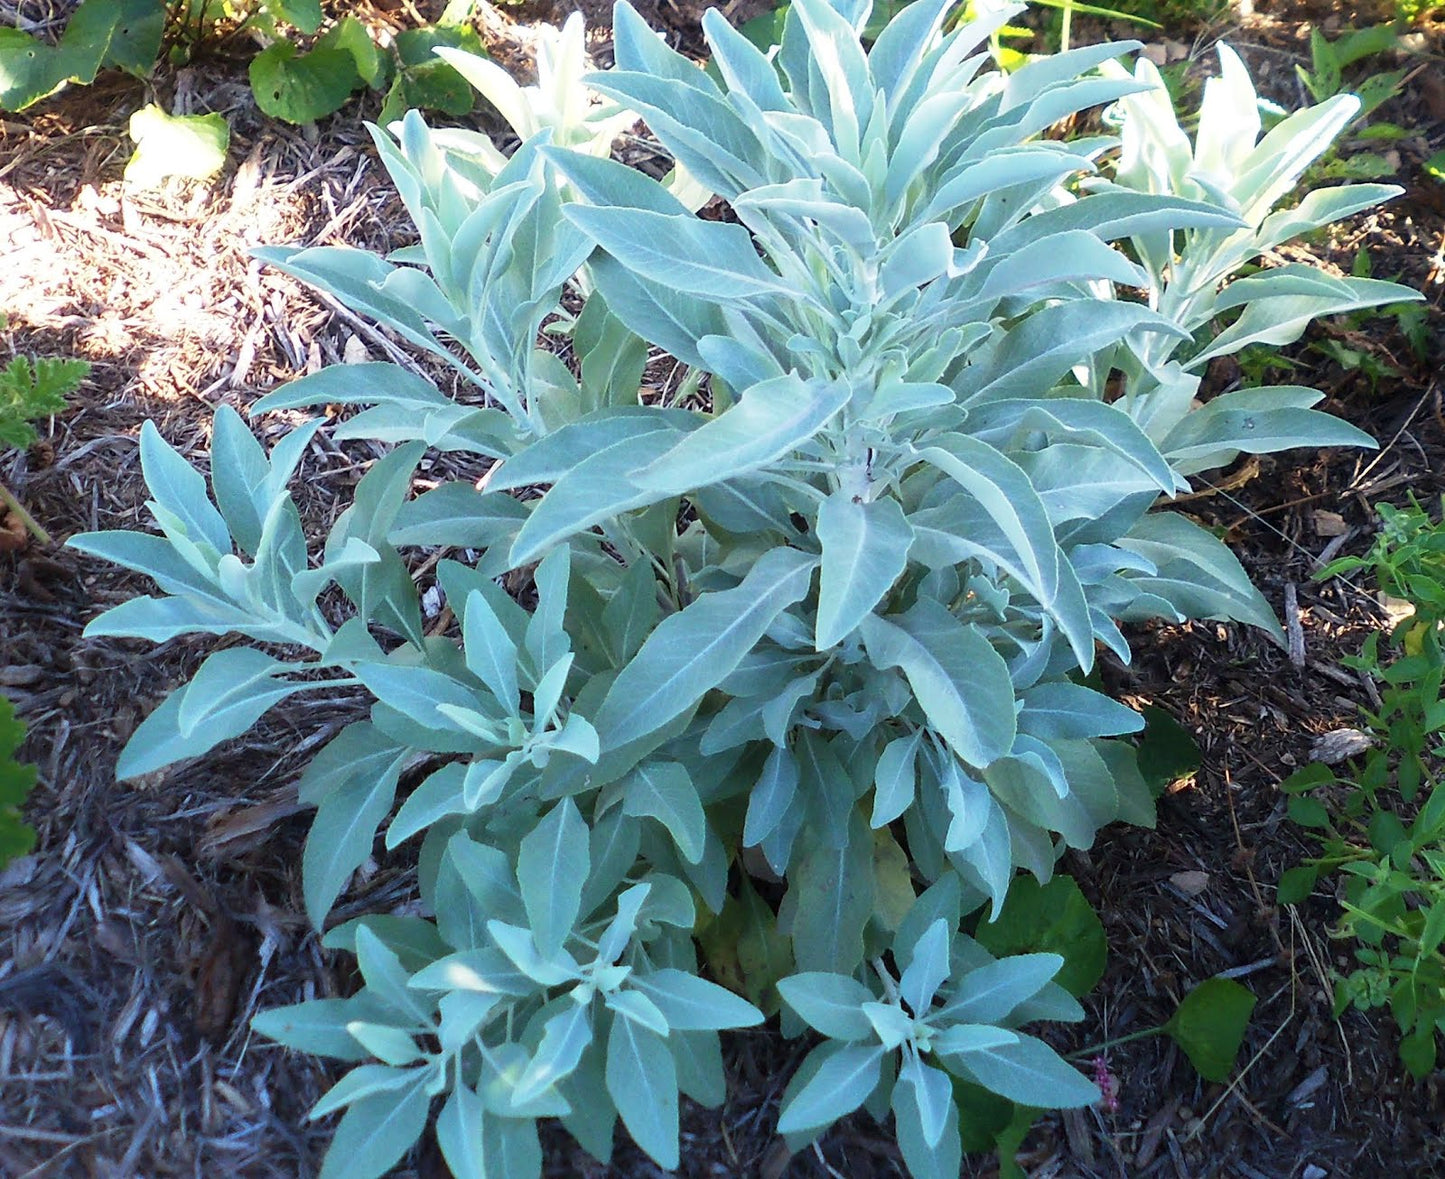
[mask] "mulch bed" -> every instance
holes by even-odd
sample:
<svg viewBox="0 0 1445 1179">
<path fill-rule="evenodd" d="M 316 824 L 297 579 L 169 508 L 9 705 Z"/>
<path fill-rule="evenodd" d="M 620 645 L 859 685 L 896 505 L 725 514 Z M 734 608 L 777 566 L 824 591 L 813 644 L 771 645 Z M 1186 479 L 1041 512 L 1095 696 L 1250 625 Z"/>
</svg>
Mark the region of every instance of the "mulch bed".
<svg viewBox="0 0 1445 1179">
<path fill-rule="evenodd" d="M 1240 1071 L 1231 1086 L 1205 1085 L 1165 1039 L 1142 1040 L 1111 1053 L 1122 1109 L 1046 1119 L 1025 1146 L 1033 1176 L 1300 1176 L 1445 1173 L 1440 1084 L 1403 1081 L 1388 1020 L 1331 1019 L 1328 969 L 1349 959 L 1328 937 L 1334 903 L 1321 895 L 1295 910 L 1274 905 L 1274 882 L 1310 849 L 1286 821 L 1276 782 L 1307 759 L 1315 736 L 1350 721 L 1366 690 L 1339 662 L 1383 617 L 1359 586 L 1312 581 L 1320 552 L 1360 552 L 1370 544 L 1373 502 L 1445 491 L 1445 430 L 1438 379 L 1445 269 L 1445 188 L 1419 176 L 1419 161 L 1445 145 L 1439 35 L 1428 37 L 1437 55 L 1379 115 L 1415 130 L 1396 150 L 1407 196 L 1292 257 L 1343 273 L 1365 247 L 1377 276 L 1398 276 L 1430 297 L 1432 355 L 1415 359 L 1391 319 L 1317 327 L 1291 354 L 1300 368 L 1285 379 L 1325 389 L 1329 407 L 1387 443 L 1378 455 L 1308 454 L 1261 461 L 1249 478 L 1201 488 L 1187 509 L 1227 532 L 1264 593 L 1282 614 L 1292 601 L 1304 647 L 1293 656 L 1253 633 L 1209 623 L 1138 630 L 1134 665 L 1109 669 L 1113 687 L 1132 702 L 1164 706 L 1198 737 L 1204 768 L 1161 801 L 1158 830 L 1114 829 L 1064 865 L 1102 912 L 1112 961 L 1081 1028 L 1059 1029 L 1072 1049 L 1163 1022 L 1193 983 L 1227 970 L 1259 996 Z M 298 865 L 308 818 L 294 805 L 294 778 L 314 750 L 357 712 L 359 701 L 275 709 L 251 734 L 196 762 L 117 785 L 114 758 L 139 719 L 196 668 L 213 643 L 84 640 L 80 630 L 98 611 L 148 590 L 145 581 L 60 548 L 0 556 L 0 684 L 31 728 L 24 753 L 42 772 L 29 811 L 39 846 L 0 875 L 0 1174 L 7 1176 L 303 1176 L 315 1173 L 330 1130 L 303 1120 L 336 1071 L 251 1036 L 247 1022 L 257 1009 L 346 991 L 350 960 L 322 951 L 302 912 Z M 246 256 L 260 243 L 350 244 L 383 251 L 411 241 L 411 230 L 353 108 L 306 131 L 274 124 L 254 110 L 241 61 L 222 58 L 141 82 L 107 79 L 0 120 L 0 306 L 10 318 L 0 355 L 84 356 L 94 367 L 80 393 L 29 453 L 0 459 L 0 477 L 54 534 L 142 526 L 145 507 L 135 438 L 147 417 L 184 453 L 203 456 L 215 407 L 246 407 L 283 382 L 362 351 L 381 359 L 394 345 L 365 324 Z M 764 1033 L 727 1039 L 731 1095 L 722 1112 L 685 1111 L 684 1175 L 897 1175 L 903 1170 L 885 1131 L 855 1119 L 791 1162 L 772 1131 L 782 1086 L 802 1049 Z M 122 186 L 128 114 L 152 99 L 174 112 L 221 111 L 232 126 L 231 164 L 215 185 L 137 194 Z M 1277 99 L 1297 103 L 1292 66 L 1307 59 L 1308 8 L 1276 3 L 1240 28 L 1207 30 L 1186 51 L 1207 72 L 1207 44 L 1226 31 Z M 293 488 L 311 536 L 327 529 L 377 449 L 318 437 Z M 416 904 L 408 863 L 391 856 L 359 872 L 335 918 Z M 621 1134 L 612 1167 L 592 1165 L 559 1134 L 549 1141 L 553 1175 L 657 1175 Z M 1309 344 L 1329 337 L 1366 349 L 1398 370 L 1377 383 L 1328 363 Z M 700 51 L 694 5 L 663 0 L 650 15 L 687 50 Z M 499 58 L 525 60 L 527 27 L 492 9 L 485 27 Z M 431 1146 L 398 1175 L 446 1175 Z M 405 6 L 378 4 L 371 19 L 414 23 Z M 254 423 L 268 445 L 289 426 L 273 416 Z M 538 4 L 516 15 L 559 18 L 567 9 Z M 605 55 L 605 10 L 587 13 Z"/>
</svg>

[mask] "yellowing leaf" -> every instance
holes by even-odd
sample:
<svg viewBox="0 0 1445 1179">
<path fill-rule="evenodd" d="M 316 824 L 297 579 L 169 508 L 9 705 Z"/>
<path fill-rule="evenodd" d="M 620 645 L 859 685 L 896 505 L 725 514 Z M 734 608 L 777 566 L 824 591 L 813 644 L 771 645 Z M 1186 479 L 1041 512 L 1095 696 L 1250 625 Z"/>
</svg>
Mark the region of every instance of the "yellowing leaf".
<svg viewBox="0 0 1445 1179">
<path fill-rule="evenodd" d="M 172 116 L 152 103 L 131 115 L 129 133 L 137 147 L 125 169 L 124 178 L 127 183 L 140 187 L 152 187 L 168 177 L 181 177 L 204 181 L 218 173 L 225 163 L 229 140 L 229 128 L 222 115 Z"/>
</svg>

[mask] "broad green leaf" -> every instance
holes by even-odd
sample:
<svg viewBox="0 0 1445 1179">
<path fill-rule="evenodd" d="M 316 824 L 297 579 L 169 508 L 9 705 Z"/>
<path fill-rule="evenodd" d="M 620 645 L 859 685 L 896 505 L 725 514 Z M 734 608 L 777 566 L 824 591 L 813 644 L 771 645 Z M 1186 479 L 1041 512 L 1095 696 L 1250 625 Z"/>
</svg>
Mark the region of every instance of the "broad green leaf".
<svg viewBox="0 0 1445 1179">
<path fill-rule="evenodd" d="M 905 568 L 913 534 L 899 503 L 891 496 L 865 503 L 840 491 L 829 497 L 819 508 L 816 531 L 822 547 L 815 646 L 822 652 L 830 649 L 846 638 L 879 603 Z"/>
<path fill-rule="evenodd" d="M 1037 959 L 1037 968 L 1043 971 L 1055 954 L 1063 958 L 1054 980 L 1078 997 L 1088 993 L 1103 975 L 1107 953 L 1107 939 L 1098 916 L 1071 877 L 1057 875 L 1045 885 L 1023 875 L 1012 886 L 999 916 L 979 924 L 974 937 L 990 952 L 1006 961 L 1009 955 L 1026 955 Z M 1035 956 L 1035 951 L 1049 952 Z"/>
<path fill-rule="evenodd" d="M 249 67 L 249 79 L 258 107 L 266 114 L 294 124 L 313 122 L 340 109 L 354 90 L 364 85 L 353 55 L 343 48 L 321 47 L 299 55 L 291 41 L 279 40 L 253 58 Z"/>
<path fill-rule="evenodd" d="M 648 736 L 688 710 L 740 663 L 780 613 L 807 593 L 815 561 L 794 549 L 776 549 L 765 554 L 736 588 L 702 595 L 688 607 L 664 620 L 615 680 L 593 721 L 605 749 L 617 749 Z"/>
<path fill-rule="evenodd" d="M 517 877 L 537 948 L 546 957 L 560 950 L 571 933 L 580 907 L 582 890 L 590 870 L 590 857 L 587 826 L 571 799 L 562 799 L 521 842 L 517 866 Z"/>
<path fill-rule="evenodd" d="M 1203 981 L 1186 996 L 1163 1029 L 1184 1051 L 1199 1074 L 1207 1080 L 1222 1083 L 1228 1080 L 1233 1070 L 1257 998 L 1251 992 L 1235 980 L 1217 977 Z"/>
<path fill-rule="evenodd" d="M 868 615 L 860 629 L 871 660 L 877 667 L 902 669 L 929 721 L 965 761 L 976 766 L 985 766 L 1011 749 L 1015 733 L 1012 683 L 1003 660 L 976 627 L 961 623 L 939 604 L 921 599 L 907 614 L 888 617 Z"/>
</svg>

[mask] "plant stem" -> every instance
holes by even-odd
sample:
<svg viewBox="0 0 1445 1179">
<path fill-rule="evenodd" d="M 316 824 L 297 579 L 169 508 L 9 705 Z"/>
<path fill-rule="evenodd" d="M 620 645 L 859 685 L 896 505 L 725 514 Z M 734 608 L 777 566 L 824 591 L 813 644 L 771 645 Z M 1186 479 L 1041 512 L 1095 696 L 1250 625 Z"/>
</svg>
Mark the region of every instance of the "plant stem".
<svg viewBox="0 0 1445 1179">
<path fill-rule="evenodd" d="M 1103 1041 L 1067 1055 L 1064 1059 L 1072 1061 L 1089 1058 L 1109 1049 L 1164 1033 L 1166 1025 L 1160 1025 L 1155 1027 L 1148 1028 L 1116 1038 Z"/>
<path fill-rule="evenodd" d="M 50 535 L 26 510 L 4 484 L 0 482 L 0 504 L 17 516 L 23 526 L 44 546 L 53 543 Z"/>
</svg>

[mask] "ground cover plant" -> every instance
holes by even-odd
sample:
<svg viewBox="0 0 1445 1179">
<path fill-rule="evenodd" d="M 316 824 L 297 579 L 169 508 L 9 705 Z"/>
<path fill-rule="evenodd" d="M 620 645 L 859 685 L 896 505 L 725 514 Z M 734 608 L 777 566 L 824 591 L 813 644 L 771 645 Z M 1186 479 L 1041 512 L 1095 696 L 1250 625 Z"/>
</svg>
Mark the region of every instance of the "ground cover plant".
<svg viewBox="0 0 1445 1179">
<path fill-rule="evenodd" d="M 140 77 L 149 77 L 162 53 L 173 61 L 186 61 L 223 39 L 249 38 L 262 43 L 250 62 L 249 76 L 256 103 L 264 113 L 291 123 L 307 123 L 338 111 L 355 92 L 367 88 L 385 92 L 384 118 L 397 117 L 406 109 L 427 108 L 455 115 L 470 111 L 474 96 L 460 77 L 431 52 L 437 45 L 481 51 L 475 31 L 463 22 L 472 5 L 452 3 L 437 24 L 402 31 L 388 47 L 379 46 L 366 26 L 350 13 L 328 20 L 318 0 L 82 0 L 53 44 L 21 28 L 0 28 L 0 110 L 23 110 L 67 83 L 90 84 L 103 70 L 118 70 Z M 185 128 L 204 116 L 175 116 Z"/>
<path fill-rule="evenodd" d="M 457 368 L 478 393 L 454 402 L 398 364 L 324 368 L 261 403 L 275 412 L 342 402 L 367 406 L 337 433 L 398 444 L 361 482 L 314 568 L 286 485 L 318 424 L 302 425 L 267 455 L 234 412 L 217 413 L 209 483 L 148 426 L 141 457 L 162 536 L 92 533 L 72 543 L 153 576 L 166 596 L 126 602 L 91 625 L 92 635 L 239 634 L 265 645 L 221 649 L 134 733 L 118 770 L 131 777 L 204 752 L 292 694 L 367 688 L 377 703 L 314 760 L 299 789 L 318 809 L 305 856 L 307 909 L 319 927 L 385 820 L 388 848 L 422 834 L 418 877 L 431 918 L 366 917 L 331 929 L 327 944 L 356 952 L 363 990 L 263 1015 L 256 1026 L 286 1044 L 360 1062 L 317 1110 L 346 1108 L 328 1169 L 381 1173 L 411 1145 L 440 1097 L 436 1137 L 457 1174 L 537 1172 L 536 1118 L 556 1116 L 599 1158 L 609 1154 L 616 1117 L 662 1166 L 677 1162 L 677 1094 L 722 1099 L 716 1029 L 755 1023 L 781 999 L 784 1029 L 823 1035 L 790 1087 L 780 1127 L 800 1144 L 858 1105 L 893 1114 L 905 1160 L 917 1175 L 958 1170 L 958 1079 L 1028 1105 L 1088 1104 L 1099 1090 L 1020 1024 L 1078 1016 L 1053 954 L 993 957 L 969 931 L 999 914 L 1018 868 L 1047 881 L 1059 853 L 1115 819 L 1150 823 L 1153 801 L 1134 760 L 1139 716 L 1084 684 L 1099 642 L 1127 660 L 1120 620 L 1225 617 L 1275 629 L 1269 609 L 1217 538 L 1155 502 L 1243 452 L 1369 443 L 1360 432 L 1310 409 L 1320 395 L 1293 385 L 1223 394 L 1196 406 L 1202 369 L 1244 346 L 1295 340 L 1313 317 L 1409 297 L 1396 285 L 1285 267 L 1227 281 L 1267 249 L 1392 194 L 1384 185 L 1325 190 L 1275 211 L 1356 106 L 1342 95 L 1261 132 L 1254 89 L 1227 50 L 1192 144 L 1178 128 L 1151 66 L 1095 72 L 1134 45 L 1089 46 L 1005 75 L 985 68 L 988 19 L 942 32 L 945 3 L 914 4 L 862 50 L 867 10 L 809 0 L 790 9 L 776 68 L 714 15 L 706 21 L 721 86 L 665 47 L 625 5 L 615 16 L 617 67 L 590 80 L 594 91 L 640 115 L 690 177 L 723 198 L 740 223 L 700 219 L 658 182 L 604 158 L 559 148 L 569 117 L 529 138 L 505 164 L 466 133 L 432 132 L 414 115 L 376 143 L 416 221 L 422 244 L 390 260 L 335 247 L 264 254 Z M 741 905 L 768 926 L 779 951 L 752 1004 L 700 979 L 693 930 Z M 473 550 L 435 570 L 461 634 L 426 629 L 402 547 Z M 406 496 L 427 447 L 477 456 L 485 477 Z M 1111 102 L 1120 133 L 1061 143 L 1038 136 L 1065 117 Z M 688 370 L 676 384 L 645 380 L 649 344 Z M 575 368 L 536 346 L 544 322 L 568 340 Z M 586 304 L 575 315 L 561 300 L 575 273 Z M 524 571 L 517 600 L 493 579 Z M 337 623 L 333 582 L 353 611 Z"/>
<path fill-rule="evenodd" d="M 1350 943 L 1357 967 L 1334 978 L 1336 1015 L 1352 1006 L 1364 1012 L 1387 1006 L 1401 1031 L 1400 1058 L 1412 1076 L 1423 1080 L 1437 1067 L 1438 1033 L 1445 1030 L 1445 831 L 1445 792 L 1439 791 L 1440 738 L 1445 729 L 1445 656 L 1441 647 L 1441 624 L 1445 617 L 1445 529 L 1413 500 L 1406 509 L 1380 504 L 1381 532 L 1366 556 L 1342 558 L 1320 572 L 1322 579 L 1369 569 L 1380 590 L 1406 609 L 1388 633 L 1373 632 L 1351 664 L 1378 685 L 1379 705 L 1361 711 L 1366 748 L 1343 774 L 1317 762 L 1293 774 L 1280 788 L 1290 796 L 1289 813 L 1296 822 L 1319 833 L 1320 855 L 1284 874 L 1278 887 L 1282 902 L 1301 903 L 1321 880 L 1343 872 L 1342 914 L 1335 936 Z"/>
</svg>

